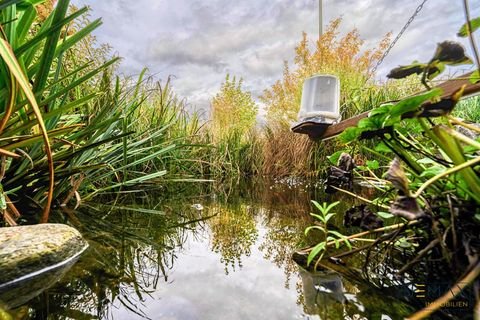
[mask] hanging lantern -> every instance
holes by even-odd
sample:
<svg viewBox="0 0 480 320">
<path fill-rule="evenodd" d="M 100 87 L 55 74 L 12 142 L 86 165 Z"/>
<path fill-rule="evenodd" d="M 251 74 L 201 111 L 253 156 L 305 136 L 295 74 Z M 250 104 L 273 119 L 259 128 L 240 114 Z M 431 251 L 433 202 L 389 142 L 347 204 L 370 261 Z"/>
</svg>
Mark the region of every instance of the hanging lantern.
<svg viewBox="0 0 480 320">
<path fill-rule="evenodd" d="M 303 87 L 301 106 L 298 116 L 300 122 L 311 121 L 320 124 L 332 124 L 337 122 L 341 119 L 339 101 L 340 97 L 340 81 L 336 76 L 328 75 L 316 75 L 305 80 Z"/>
<path fill-rule="evenodd" d="M 305 80 L 303 87 L 301 105 L 298 115 L 299 122 L 291 130 L 296 133 L 308 134 L 310 138 L 315 140 L 320 139 L 330 125 L 339 122 L 341 118 L 340 111 L 340 81 L 336 76 L 328 75 L 315 75 Z"/>
</svg>

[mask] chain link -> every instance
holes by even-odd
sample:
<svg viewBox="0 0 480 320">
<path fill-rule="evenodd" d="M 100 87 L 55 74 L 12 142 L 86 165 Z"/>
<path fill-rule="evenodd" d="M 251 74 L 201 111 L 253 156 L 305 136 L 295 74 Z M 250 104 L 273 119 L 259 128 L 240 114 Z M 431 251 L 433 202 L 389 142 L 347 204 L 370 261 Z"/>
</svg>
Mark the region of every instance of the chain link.
<svg viewBox="0 0 480 320">
<path fill-rule="evenodd" d="M 405 25 L 403 27 L 399 33 L 386 50 L 382 56 L 377 62 L 375 66 L 372 68 L 371 72 L 372 76 L 375 73 L 377 69 L 384 60 L 391 50 L 402 36 L 407 29 L 417 16 L 423 8 L 423 7 L 428 0 L 423 0 L 421 4 L 418 6 L 413 14 L 409 19 Z"/>
</svg>

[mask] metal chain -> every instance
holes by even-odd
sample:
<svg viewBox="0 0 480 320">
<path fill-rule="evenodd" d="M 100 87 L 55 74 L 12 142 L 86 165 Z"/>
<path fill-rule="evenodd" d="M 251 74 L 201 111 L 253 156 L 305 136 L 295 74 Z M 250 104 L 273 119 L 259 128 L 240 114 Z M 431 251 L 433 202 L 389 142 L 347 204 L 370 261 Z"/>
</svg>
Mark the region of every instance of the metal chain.
<svg viewBox="0 0 480 320">
<path fill-rule="evenodd" d="M 384 60 L 391 50 L 402 36 L 403 34 L 414 20 L 419 13 L 423 8 L 423 7 L 428 0 L 423 0 L 421 4 L 417 7 L 415 11 L 404 26 L 399 33 L 386 50 L 382 56 L 377 62 L 375 66 L 372 68 L 371 72 L 372 76 L 376 71 L 377 69 Z"/>
</svg>

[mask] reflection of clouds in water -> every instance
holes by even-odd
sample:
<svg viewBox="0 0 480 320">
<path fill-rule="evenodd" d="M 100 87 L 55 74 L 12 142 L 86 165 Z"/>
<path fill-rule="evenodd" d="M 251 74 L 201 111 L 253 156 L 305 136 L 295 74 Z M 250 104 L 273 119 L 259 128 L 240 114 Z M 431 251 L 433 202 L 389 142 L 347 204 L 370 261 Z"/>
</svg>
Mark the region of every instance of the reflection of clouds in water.
<svg viewBox="0 0 480 320">
<path fill-rule="evenodd" d="M 156 291 L 151 294 L 144 303 L 145 307 L 142 311 L 152 319 L 188 319 L 227 319 L 231 320 L 256 319 L 319 319 L 305 316 L 301 308 L 296 305 L 297 294 L 295 290 L 284 289 L 284 275 L 281 269 L 277 268 L 269 261 L 264 259 L 258 248 L 261 236 L 266 234 L 266 230 L 258 229 L 259 236 L 257 241 L 252 244 L 250 255 L 241 258 L 243 267 L 225 275 L 224 266 L 218 262 L 219 254 L 211 251 L 207 240 L 201 237 L 197 240 L 191 239 L 184 245 L 185 251 L 179 253 L 174 267 L 169 275 L 170 283 L 160 283 Z M 131 314 L 124 310 L 114 315 L 116 319 L 130 319 Z"/>
<path fill-rule="evenodd" d="M 155 302 L 155 313 L 149 316 L 155 319 L 168 320 L 174 320 L 178 319 L 187 320 L 197 320 L 201 319 L 199 316 L 198 309 L 193 302 L 181 296 L 172 295 L 160 299 Z"/>
</svg>

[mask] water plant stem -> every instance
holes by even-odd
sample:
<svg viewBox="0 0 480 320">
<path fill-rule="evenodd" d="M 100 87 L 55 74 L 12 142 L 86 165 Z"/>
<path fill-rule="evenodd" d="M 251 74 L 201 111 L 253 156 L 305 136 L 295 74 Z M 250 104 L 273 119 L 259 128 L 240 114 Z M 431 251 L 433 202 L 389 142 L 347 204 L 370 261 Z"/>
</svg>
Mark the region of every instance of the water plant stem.
<svg viewBox="0 0 480 320">
<path fill-rule="evenodd" d="M 444 177 L 461 170 L 472 166 L 480 162 L 480 157 L 479 157 L 472 159 L 464 163 L 449 169 L 435 176 L 428 180 L 424 183 L 422 185 L 413 196 L 414 197 L 416 198 L 420 196 L 423 191 L 430 185 L 436 181 Z"/>
<path fill-rule="evenodd" d="M 380 204 L 374 203 L 374 202 L 370 200 L 355 194 L 349 191 L 333 186 L 330 186 L 333 188 L 339 191 L 347 194 L 360 200 L 370 204 L 375 205 L 384 209 L 388 210 L 390 209 L 388 206 Z"/>
<path fill-rule="evenodd" d="M 480 133 L 480 128 L 470 124 L 464 122 L 457 118 L 450 116 L 448 116 L 448 120 L 449 119 L 451 123 L 455 124 L 460 125 L 470 130 L 474 131 L 478 133 Z"/>
<path fill-rule="evenodd" d="M 471 47 L 474 53 L 475 58 L 477 67 L 477 69 L 480 73 L 480 60 L 478 50 L 472 33 L 472 29 L 470 17 L 470 12 L 469 7 L 468 0 L 463 0 L 464 10 L 465 15 L 467 32 L 469 37 Z"/>
<path fill-rule="evenodd" d="M 412 220 L 411 222 L 405 223 L 396 224 L 371 230 L 366 231 L 362 232 L 342 238 L 337 240 L 339 242 L 344 242 L 350 240 L 355 240 L 362 237 L 369 235 L 386 231 L 394 230 L 402 228 L 406 226 L 411 226 L 419 223 L 419 221 L 417 220 Z M 326 246 L 330 246 L 336 244 L 336 241 L 330 241 L 326 243 Z M 308 252 L 313 248 L 309 248 L 304 251 Z"/>
<path fill-rule="evenodd" d="M 441 125 L 441 128 L 454 137 L 459 140 L 476 148 L 480 149 L 480 143 L 468 137 L 453 129 L 443 125 Z"/>
</svg>

